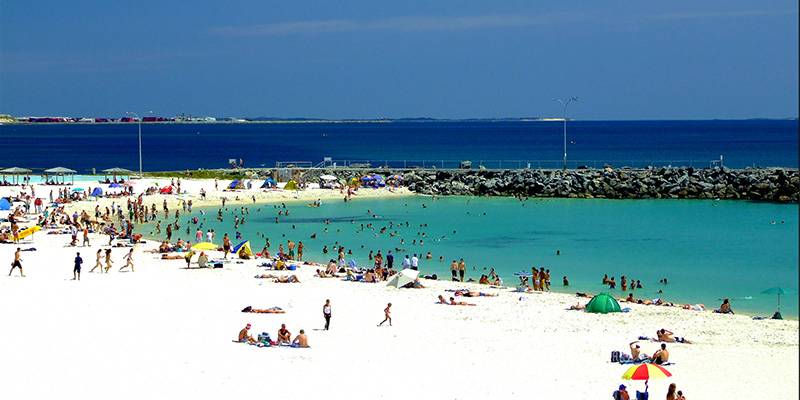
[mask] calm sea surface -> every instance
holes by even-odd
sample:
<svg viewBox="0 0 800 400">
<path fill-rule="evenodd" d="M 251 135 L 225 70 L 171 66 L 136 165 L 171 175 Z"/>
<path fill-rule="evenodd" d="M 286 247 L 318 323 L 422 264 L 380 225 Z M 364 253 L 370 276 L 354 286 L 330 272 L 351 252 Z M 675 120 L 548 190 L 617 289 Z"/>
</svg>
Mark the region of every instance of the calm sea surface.
<svg viewBox="0 0 800 400">
<path fill-rule="evenodd" d="M 240 124 L 142 124 L 143 171 L 224 168 L 229 159 L 242 159 L 247 167 L 274 167 L 278 161 L 307 161 L 315 164 L 327 157 L 340 161 L 370 161 L 373 166 L 388 164 L 392 166 L 417 165 L 455 167 L 462 159 L 484 164 L 489 168 L 505 167 L 559 168 L 563 166 L 563 122 L 443 122 Z M 749 166 L 775 167 L 798 167 L 798 120 L 728 120 L 722 121 L 577 121 L 568 123 L 568 167 L 573 168 L 582 165 L 601 167 L 606 161 L 616 167 L 627 166 L 634 167 L 676 165 L 707 167 L 722 155 L 726 166 L 737 169 Z M 2 148 L 0 167 L 16 166 L 41 169 L 64 166 L 82 173 L 114 167 L 139 170 L 138 124 L 46 124 L 42 125 L 0 125 Z M 501 165 L 497 160 L 516 160 Z"/>
<path fill-rule="evenodd" d="M 204 216 L 196 208 L 192 216 L 199 217 L 203 231 L 214 228 L 220 237 L 226 232 L 233 238 L 239 231 L 257 253 L 270 238 L 272 253 L 289 239 L 309 247 L 304 259 L 322 262 L 335 257 L 334 251 L 324 255 L 322 247 L 341 245 L 353 252 L 351 257 L 361 266 L 370 265 L 369 252 L 393 250 L 398 264 L 404 255 L 432 253 L 433 259 L 422 261 L 420 267 L 425 274 L 435 273 L 442 279 L 449 279 L 449 266 L 453 259 L 464 258 L 468 266 L 468 277 L 476 278 L 494 268 L 509 286 L 518 282 L 514 272 L 542 266 L 551 270 L 553 291 L 598 293 L 608 288 L 600 283 L 604 273 L 620 281 L 621 274 L 641 281 L 645 287 L 634 292 L 636 298 L 654 299 L 659 298 L 684 303 L 702 303 L 711 308 L 718 308 L 722 297 L 731 297 L 735 311 L 769 316 L 775 309 L 778 297 L 759 293 L 775 285 L 798 289 L 798 206 L 738 201 L 687 200 L 624 200 L 530 199 L 525 201 L 503 198 L 444 197 L 434 201 L 424 195 L 409 198 L 356 200 L 351 203 L 330 200 L 317 208 L 298 203 L 287 203 L 290 216 L 279 216 L 273 205 L 249 204 L 245 215 L 241 215 L 241 207 L 230 207 L 224 211 L 223 223 L 214 221 L 219 207 L 206 207 Z M 189 223 L 189 215 L 181 214 L 179 237 L 193 241 L 198 225 Z M 795 319 L 798 314 L 798 296 L 782 296 L 782 313 Z M 245 219 L 247 223 L 234 228 L 234 216 Z M 560 282 L 566 274 L 571 285 L 565 289 Z M 627 295 L 618 287 L 613 293 L 621 298 Z M 151 225 L 142 227 L 145 235 L 154 229 Z M 663 278 L 668 278 L 668 285 L 658 283 Z"/>
</svg>

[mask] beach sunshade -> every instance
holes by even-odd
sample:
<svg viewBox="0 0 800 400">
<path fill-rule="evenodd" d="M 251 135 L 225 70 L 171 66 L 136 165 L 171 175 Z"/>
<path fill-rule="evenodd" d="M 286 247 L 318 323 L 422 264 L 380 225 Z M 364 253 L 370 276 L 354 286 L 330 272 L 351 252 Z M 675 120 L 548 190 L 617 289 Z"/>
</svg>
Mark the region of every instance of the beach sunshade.
<svg viewBox="0 0 800 400">
<path fill-rule="evenodd" d="M 250 256 L 253 256 L 249 241 L 245 241 L 235 246 L 232 253 L 241 255 L 240 253 Z"/>
<path fill-rule="evenodd" d="M 109 185 L 109 188 L 118 188 L 123 186 L 118 183 L 114 182 Z"/>
<path fill-rule="evenodd" d="M 60 167 L 56 167 L 54 168 L 47 169 L 43 172 L 49 173 L 62 174 L 73 174 L 77 172 L 76 170 L 68 169 L 70 168 Z"/>
<path fill-rule="evenodd" d="M 260 188 L 272 188 L 277 187 L 276 183 L 273 179 L 269 178 L 264 181 Z"/>
<path fill-rule="evenodd" d="M 4 198 L 0 199 L 0 210 L 8 210 L 11 208 L 11 204 L 9 200 L 7 198 Z"/>
<path fill-rule="evenodd" d="M 330 175 L 322 175 L 319 177 L 321 180 L 332 181 L 338 180 L 338 178 L 334 176 Z"/>
<path fill-rule="evenodd" d="M 414 281 L 419 275 L 419 271 L 406 268 L 400 272 L 391 277 L 386 286 L 391 286 L 399 288 L 409 283 Z"/>
<path fill-rule="evenodd" d="M 384 180 L 384 177 L 382 175 L 376 174 L 377 175 L 373 175 L 372 178 L 374 180 Z"/>
<path fill-rule="evenodd" d="M 85 189 L 79 187 L 77 188 L 72 189 L 73 193 L 74 192 L 84 191 Z"/>
<path fill-rule="evenodd" d="M 283 189 L 286 190 L 298 190 L 299 188 L 297 182 L 293 181 L 295 180 L 289 180 L 291 181 L 287 182 Z"/>
<path fill-rule="evenodd" d="M 616 299 L 615 300 L 612 296 L 605 292 L 602 292 L 593 298 L 587 303 L 586 308 L 586 312 L 595 313 L 600 313 L 604 314 L 612 312 L 621 312 L 621 309 Z"/>
<path fill-rule="evenodd" d="M 394 175 L 389 178 L 391 180 L 403 180 L 403 177 L 399 175 Z"/>
<path fill-rule="evenodd" d="M 240 243 L 233 248 L 232 253 L 237 253 L 242 246 L 249 243 L 247 240 Z"/>
<path fill-rule="evenodd" d="M 370 176 L 366 175 L 361 178 L 362 181 L 370 181 L 374 179 Z"/>
<path fill-rule="evenodd" d="M 127 169 L 116 167 L 112 168 L 111 168 L 103 170 L 102 172 L 107 173 L 114 173 L 114 174 L 118 173 L 125 174 L 129 174 L 133 172 L 133 171 Z"/>
<path fill-rule="evenodd" d="M 781 287 L 772 287 L 760 293 L 765 294 L 777 294 L 778 296 L 778 312 L 780 312 L 780 296 L 781 294 L 788 295 L 797 294 L 799 293 L 795 290 L 790 289 Z"/>
<path fill-rule="evenodd" d="M 32 173 L 32 170 L 24 168 L 18 167 L 13 167 L 5 169 L 4 169 L 0 172 L 12 174 Z"/>
<path fill-rule="evenodd" d="M 96 187 L 92 192 L 90 195 L 91 196 L 97 197 L 102 195 L 103 193 L 102 189 L 98 187 Z"/>
<path fill-rule="evenodd" d="M 646 380 L 673 376 L 670 372 L 661 366 L 650 363 L 643 363 L 631 367 L 622 375 L 622 379 L 631 380 Z"/>
<path fill-rule="evenodd" d="M 216 250 L 219 246 L 213 243 L 209 242 L 200 242 L 202 243 L 198 243 L 191 247 L 191 249 L 196 250 Z"/>
</svg>

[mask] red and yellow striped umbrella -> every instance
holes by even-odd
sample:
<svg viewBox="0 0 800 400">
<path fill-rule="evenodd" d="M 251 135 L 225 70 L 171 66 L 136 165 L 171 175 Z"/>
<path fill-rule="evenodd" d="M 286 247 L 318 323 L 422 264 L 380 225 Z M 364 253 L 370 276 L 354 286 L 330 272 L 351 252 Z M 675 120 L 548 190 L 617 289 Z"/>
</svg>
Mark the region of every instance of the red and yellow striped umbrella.
<svg viewBox="0 0 800 400">
<path fill-rule="evenodd" d="M 623 374 L 622 379 L 633 380 L 647 380 L 653 378 L 660 378 L 673 376 L 670 372 L 661 366 L 649 363 L 632 366 Z"/>
</svg>

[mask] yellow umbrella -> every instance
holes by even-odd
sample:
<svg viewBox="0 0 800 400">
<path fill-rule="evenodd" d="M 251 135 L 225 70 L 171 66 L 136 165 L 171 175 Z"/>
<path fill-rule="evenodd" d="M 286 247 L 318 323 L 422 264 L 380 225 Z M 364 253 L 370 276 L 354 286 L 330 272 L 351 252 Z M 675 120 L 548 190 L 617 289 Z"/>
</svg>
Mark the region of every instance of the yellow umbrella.
<svg viewBox="0 0 800 400">
<path fill-rule="evenodd" d="M 191 247 L 191 249 L 196 250 L 214 250 L 218 249 L 219 246 L 210 242 L 200 242 L 202 243 L 198 243 Z"/>
</svg>

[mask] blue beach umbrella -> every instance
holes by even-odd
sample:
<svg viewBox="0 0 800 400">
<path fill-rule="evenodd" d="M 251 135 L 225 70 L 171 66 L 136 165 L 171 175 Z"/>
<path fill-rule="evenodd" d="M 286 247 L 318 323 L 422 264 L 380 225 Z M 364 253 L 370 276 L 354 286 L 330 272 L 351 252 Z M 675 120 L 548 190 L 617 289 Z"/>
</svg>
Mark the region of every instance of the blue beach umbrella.
<svg viewBox="0 0 800 400">
<path fill-rule="evenodd" d="M 79 187 L 77 188 L 72 189 L 73 193 L 74 192 L 84 191 L 85 189 Z"/>
<path fill-rule="evenodd" d="M 233 248 L 232 253 L 237 253 L 240 248 L 245 244 L 249 242 L 250 241 L 245 240 L 237 245 Z"/>
<path fill-rule="evenodd" d="M 384 180 L 384 177 L 382 175 L 376 174 L 377 175 L 373 175 L 372 178 L 374 180 Z"/>
<path fill-rule="evenodd" d="M 109 185 L 109 188 L 116 188 L 121 187 L 123 186 L 118 183 L 114 182 Z"/>
<path fill-rule="evenodd" d="M 361 178 L 362 181 L 369 181 L 373 180 L 373 178 L 367 175 L 366 175 Z"/>
</svg>

